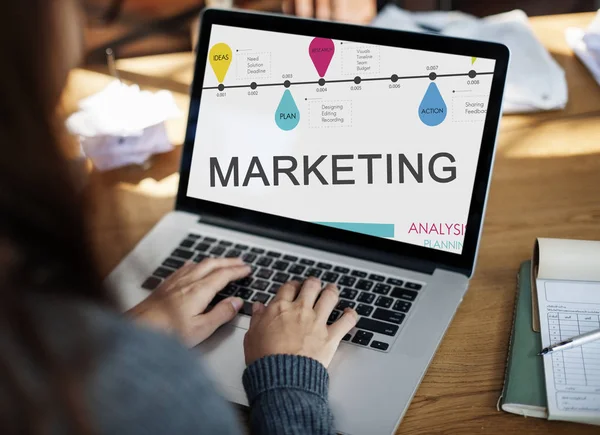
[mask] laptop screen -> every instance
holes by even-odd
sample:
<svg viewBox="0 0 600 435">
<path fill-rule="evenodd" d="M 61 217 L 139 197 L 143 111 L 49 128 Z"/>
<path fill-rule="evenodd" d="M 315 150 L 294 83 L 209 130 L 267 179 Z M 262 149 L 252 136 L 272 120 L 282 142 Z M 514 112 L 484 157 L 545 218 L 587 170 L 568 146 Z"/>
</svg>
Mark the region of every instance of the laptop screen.
<svg viewBox="0 0 600 435">
<path fill-rule="evenodd" d="M 212 25 L 187 193 L 191 197 L 459 254 L 462 250 L 495 63 L 490 59 L 273 32 L 220 25 Z"/>
</svg>

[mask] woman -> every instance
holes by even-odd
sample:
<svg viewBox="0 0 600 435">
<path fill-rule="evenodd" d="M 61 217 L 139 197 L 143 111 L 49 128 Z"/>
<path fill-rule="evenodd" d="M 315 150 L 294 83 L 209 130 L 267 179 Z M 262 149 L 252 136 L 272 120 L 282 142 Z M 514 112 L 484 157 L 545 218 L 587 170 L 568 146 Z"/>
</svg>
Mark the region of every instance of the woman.
<svg viewBox="0 0 600 435">
<path fill-rule="evenodd" d="M 22 0 L 5 2 L 0 9 L 0 51 L 3 61 L 0 70 L 0 132 L 2 155 L 0 162 L 0 434 L 138 434 L 241 434 L 231 407 L 217 395 L 200 362 L 182 345 L 195 346 L 222 324 L 234 317 L 242 302 L 236 298 L 226 299 L 206 314 L 202 314 L 211 298 L 228 283 L 249 274 L 249 268 L 237 259 L 215 259 L 182 267 L 145 301 L 125 315 L 120 314 L 96 271 L 83 220 L 82 206 L 69 178 L 67 165 L 59 149 L 62 121 L 55 118 L 55 107 L 70 68 L 75 65 L 81 52 L 81 37 L 76 0 Z M 243 379 L 251 407 L 251 424 L 253 433 L 332 433 L 332 417 L 327 404 L 328 366 L 342 337 L 356 324 L 356 313 L 350 309 L 334 324 L 327 327 L 326 320 L 337 301 L 337 290 L 332 285 L 321 291 L 319 280 L 309 279 L 302 285 L 293 282 L 284 284 L 268 308 L 256 303 L 244 346 L 248 366 Z"/>
</svg>

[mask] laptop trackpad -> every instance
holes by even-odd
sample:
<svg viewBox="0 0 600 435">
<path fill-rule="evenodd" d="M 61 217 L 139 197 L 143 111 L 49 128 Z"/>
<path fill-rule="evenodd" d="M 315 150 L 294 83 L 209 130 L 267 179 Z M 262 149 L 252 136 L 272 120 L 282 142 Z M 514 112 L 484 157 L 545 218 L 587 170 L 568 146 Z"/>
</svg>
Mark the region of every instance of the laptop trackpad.
<svg viewBox="0 0 600 435">
<path fill-rule="evenodd" d="M 217 383 L 228 387 L 242 393 L 243 401 L 245 401 L 245 394 L 243 389 L 242 380 L 243 372 L 246 368 L 243 349 L 243 342 L 246 330 L 238 328 L 232 325 L 225 325 L 219 329 L 207 340 L 197 347 L 202 353 L 203 361 L 214 376 Z M 222 391 L 228 399 L 237 403 L 241 403 L 242 399 L 235 397 L 230 397 L 232 392 Z M 233 392 L 234 396 L 238 395 Z"/>
</svg>

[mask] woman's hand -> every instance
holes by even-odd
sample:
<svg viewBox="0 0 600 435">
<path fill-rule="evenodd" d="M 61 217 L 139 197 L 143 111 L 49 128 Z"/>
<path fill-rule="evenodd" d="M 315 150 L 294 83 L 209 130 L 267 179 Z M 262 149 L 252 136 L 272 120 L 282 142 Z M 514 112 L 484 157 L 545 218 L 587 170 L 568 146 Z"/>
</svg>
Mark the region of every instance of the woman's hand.
<svg viewBox="0 0 600 435">
<path fill-rule="evenodd" d="M 211 336 L 217 328 L 234 318 L 239 310 L 243 305 L 243 299 L 231 297 L 221 301 L 210 311 L 203 314 L 214 296 L 230 282 L 242 278 L 250 273 L 251 269 L 240 259 L 218 258 L 220 259 L 207 259 L 197 264 L 189 262 L 170 276 L 146 299 L 128 312 L 140 321 L 163 330 L 176 332 L 188 346 L 193 347 Z"/>
<path fill-rule="evenodd" d="M 341 340 L 356 324 L 358 316 L 354 310 L 346 309 L 344 313 L 336 322 L 329 326 L 327 324 L 328 317 L 338 302 L 338 291 L 336 285 L 328 284 L 322 292 L 320 280 L 314 278 L 308 278 L 301 287 L 297 281 L 288 282 L 282 286 L 267 307 L 260 303 L 254 303 L 250 327 L 245 337 L 244 343 L 246 364 L 248 365 L 265 356 L 277 354 L 289 354 L 310 357 L 322 363 L 325 367 L 329 365 Z"/>
<path fill-rule="evenodd" d="M 307 18 L 315 18 L 325 20 L 333 20 L 358 24 L 367 24 L 371 22 L 377 13 L 377 9 L 376 0 L 283 0 L 282 8 L 285 13 Z"/>
</svg>

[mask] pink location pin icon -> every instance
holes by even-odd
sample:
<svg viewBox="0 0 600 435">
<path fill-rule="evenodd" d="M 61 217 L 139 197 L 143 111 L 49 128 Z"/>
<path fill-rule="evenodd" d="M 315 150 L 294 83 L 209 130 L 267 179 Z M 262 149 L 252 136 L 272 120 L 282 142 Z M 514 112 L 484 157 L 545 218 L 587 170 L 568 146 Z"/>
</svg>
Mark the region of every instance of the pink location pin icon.
<svg viewBox="0 0 600 435">
<path fill-rule="evenodd" d="M 315 37 L 311 42 L 309 48 L 309 55 L 320 77 L 324 77 L 329 66 L 335 51 L 335 47 L 333 42 L 331 39 Z"/>
</svg>

